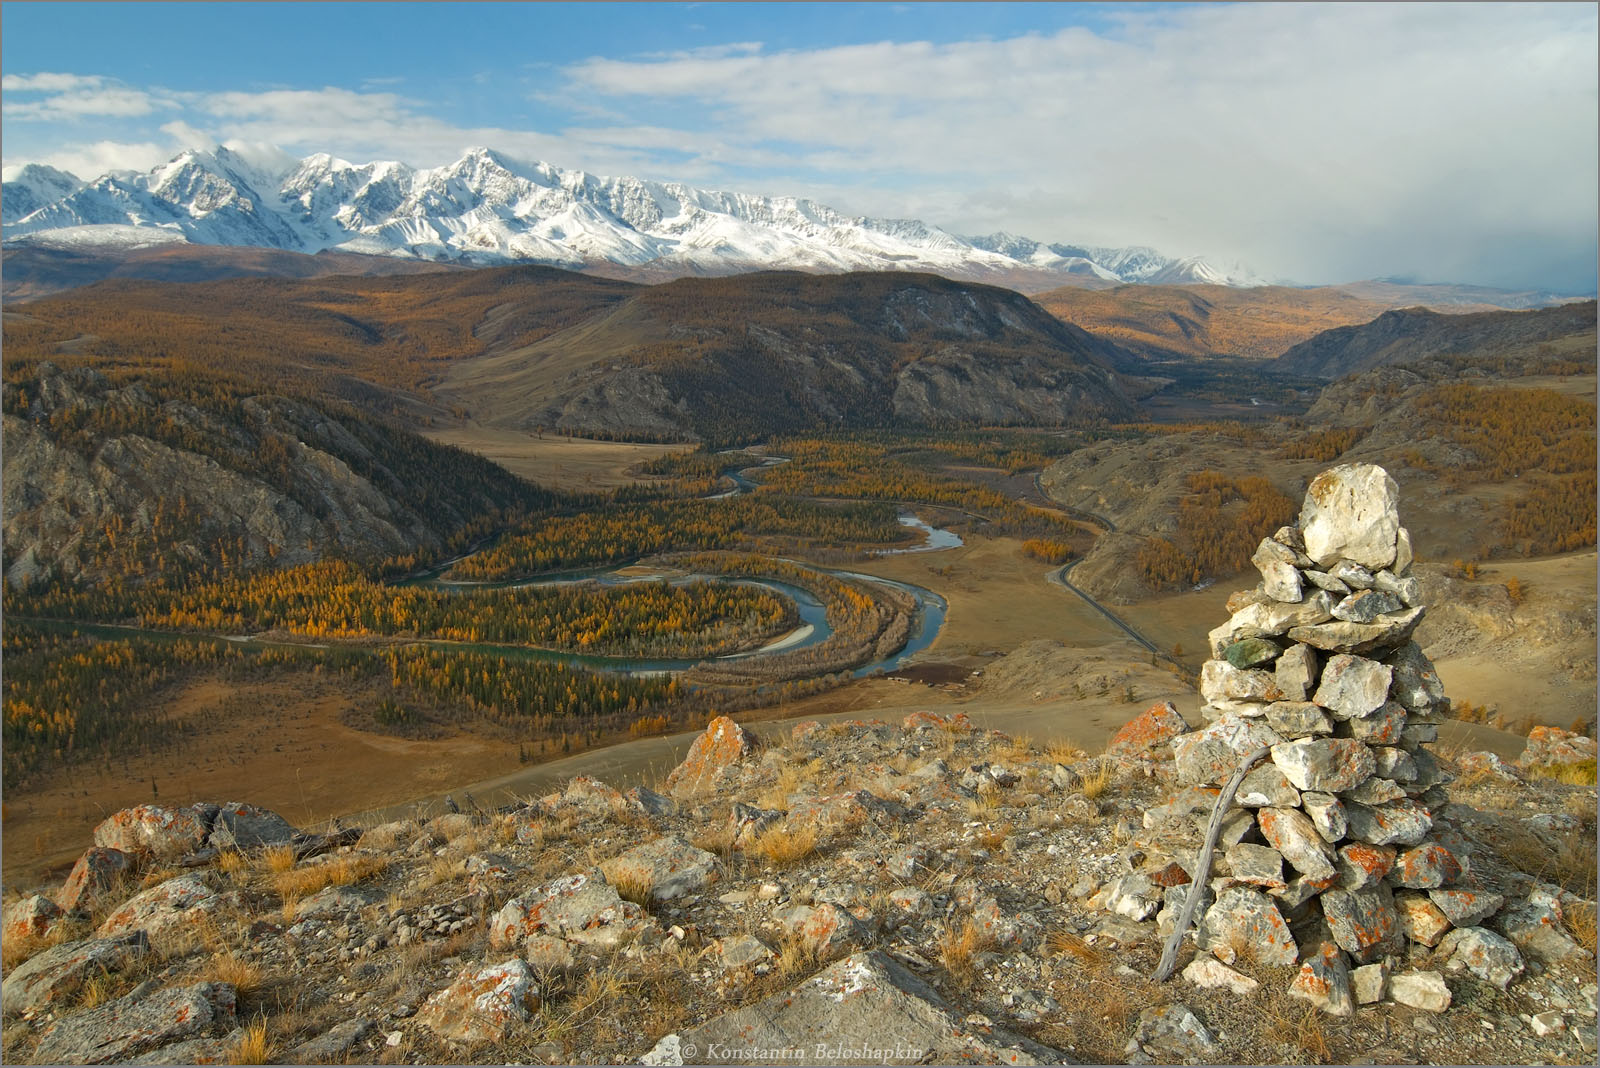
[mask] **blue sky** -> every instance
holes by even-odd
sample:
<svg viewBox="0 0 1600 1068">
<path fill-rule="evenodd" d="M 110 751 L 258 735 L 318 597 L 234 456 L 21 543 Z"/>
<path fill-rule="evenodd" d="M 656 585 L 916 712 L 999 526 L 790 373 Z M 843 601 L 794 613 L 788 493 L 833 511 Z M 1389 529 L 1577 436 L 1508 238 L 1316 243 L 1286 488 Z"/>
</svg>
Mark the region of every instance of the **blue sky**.
<svg viewBox="0 0 1600 1068">
<path fill-rule="evenodd" d="M 1264 276 L 1313 283 L 1386 276 L 1586 292 L 1595 289 L 1597 173 L 1597 7 L 1592 4 L 191 4 L 0 3 L 0 109 L 5 164 L 46 161 L 88 178 L 117 167 L 147 168 L 187 147 L 228 143 L 266 161 L 325 151 L 357 162 L 384 157 L 435 167 L 477 144 L 567 168 L 672 180 L 743 192 L 810 196 L 845 211 L 922 219 L 963 234 L 1006 230 L 1053 242 L 1152 245 L 1168 253 L 1242 262 Z"/>
</svg>

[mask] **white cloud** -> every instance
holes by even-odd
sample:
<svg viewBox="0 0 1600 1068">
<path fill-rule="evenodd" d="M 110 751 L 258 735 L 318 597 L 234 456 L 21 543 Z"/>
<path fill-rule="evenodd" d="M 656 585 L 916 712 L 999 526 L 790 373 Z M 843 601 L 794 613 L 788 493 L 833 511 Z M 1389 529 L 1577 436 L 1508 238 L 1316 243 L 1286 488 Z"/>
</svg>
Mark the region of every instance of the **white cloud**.
<svg viewBox="0 0 1600 1068">
<path fill-rule="evenodd" d="M 0 78 L 0 91 L 11 92 L 59 92 L 95 88 L 103 84 L 106 80 L 100 76 L 87 76 L 69 73 L 57 73 L 43 72 L 29 75 L 7 74 Z"/>
<path fill-rule="evenodd" d="M 1378 273 L 1399 257 L 1421 273 L 1486 268 L 1521 245 L 1593 246 L 1596 191 L 1595 10 L 1581 5 L 1224 5 L 1125 12 L 1105 35 L 1080 28 L 997 41 L 885 43 L 776 53 L 638 60 L 595 59 L 569 67 L 573 93 L 644 111 L 667 100 L 709 114 L 723 165 L 756 160 L 774 146 L 802 146 L 797 159 L 829 166 L 838 185 L 867 184 L 855 201 L 880 203 L 898 189 L 907 215 L 934 198 L 954 210 L 931 220 L 971 230 L 1001 227 L 1044 239 L 1155 244 L 1169 252 L 1245 258 L 1265 273 L 1322 281 Z M 927 198 L 925 189 L 966 190 L 955 204 L 946 192 Z M 683 130 L 685 145 L 708 134 Z"/>
<path fill-rule="evenodd" d="M 88 181 L 114 171 L 146 171 L 171 158 L 176 153 L 171 143 L 147 142 L 122 142 L 106 140 L 90 143 L 68 145 L 32 158 L 39 162 L 64 170 Z"/>
<path fill-rule="evenodd" d="M 170 101 L 159 99 L 144 91 L 112 86 L 78 89 L 54 94 L 39 100 L 6 100 L 3 106 L 4 117 L 13 121 L 70 121 L 91 118 L 130 118 L 148 115 L 159 109 L 177 106 Z"/>
</svg>

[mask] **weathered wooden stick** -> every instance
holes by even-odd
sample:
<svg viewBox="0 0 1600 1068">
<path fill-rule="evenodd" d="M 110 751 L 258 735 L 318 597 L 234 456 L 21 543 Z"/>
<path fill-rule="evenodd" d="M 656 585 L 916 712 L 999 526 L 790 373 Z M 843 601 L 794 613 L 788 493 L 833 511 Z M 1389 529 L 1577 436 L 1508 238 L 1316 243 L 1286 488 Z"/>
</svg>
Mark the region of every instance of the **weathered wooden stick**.
<svg viewBox="0 0 1600 1068">
<path fill-rule="evenodd" d="M 1243 761 L 1224 786 L 1215 803 L 1207 831 L 1202 851 L 1198 859 L 1188 895 L 1175 927 L 1166 944 L 1157 969 L 1152 977 L 1156 983 L 1164 982 L 1174 969 L 1181 941 L 1191 922 L 1209 875 L 1210 865 L 1224 814 L 1229 808 L 1242 780 L 1251 768 L 1270 752 L 1270 747 L 1263 746 L 1246 755 Z"/>
</svg>

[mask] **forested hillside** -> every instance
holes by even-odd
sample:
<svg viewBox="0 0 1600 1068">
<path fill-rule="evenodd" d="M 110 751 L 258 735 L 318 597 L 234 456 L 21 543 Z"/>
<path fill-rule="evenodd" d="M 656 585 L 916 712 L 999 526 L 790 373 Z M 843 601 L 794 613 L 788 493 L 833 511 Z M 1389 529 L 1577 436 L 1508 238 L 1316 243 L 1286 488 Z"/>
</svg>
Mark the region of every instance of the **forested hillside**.
<svg viewBox="0 0 1600 1068">
<path fill-rule="evenodd" d="M 473 454 L 430 442 L 335 402 L 316 402 L 243 387 L 204 372 L 100 371 L 7 359 L 4 389 L 4 574 L 14 588 L 59 579 L 101 583 L 138 583 L 160 576 L 170 580 L 310 562 L 331 554 L 364 560 L 440 550 L 486 531 L 506 517 L 548 505 L 556 498 Z"/>
</svg>

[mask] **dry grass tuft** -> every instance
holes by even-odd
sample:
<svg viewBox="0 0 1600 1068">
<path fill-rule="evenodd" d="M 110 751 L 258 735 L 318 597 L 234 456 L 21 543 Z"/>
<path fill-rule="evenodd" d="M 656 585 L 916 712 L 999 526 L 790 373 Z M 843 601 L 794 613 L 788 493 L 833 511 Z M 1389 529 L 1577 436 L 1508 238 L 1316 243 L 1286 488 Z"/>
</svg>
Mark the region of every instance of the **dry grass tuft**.
<svg viewBox="0 0 1600 1068">
<path fill-rule="evenodd" d="M 808 825 L 796 828 L 780 824 L 772 827 L 761 833 L 750 846 L 750 853 L 777 867 L 784 867 L 796 864 L 815 853 L 818 845 L 818 834 L 815 828 Z"/>
<path fill-rule="evenodd" d="M 247 996 L 261 989 L 265 975 L 259 965 L 230 951 L 212 955 L 201 972 L 202 980 L 232 984 L 240 996 Z"/>
<path fill-rule="evenodd" d="M 1007 823 L 996 827 L 983 830 L 976 837 L 976 842 L 985 849 L 991 852 L 999 851 L 1006 840 L 1012 833 L 1014 829 L 1012 824 Z"/>
<path fill-rule="evenodd" d="M 1587 902 L 1580 902 L 1564 909 L 1564 923 L 1573 938 L 1593 957 L 1597 950 L 1597 933 L 1596 904 Z"/>
<path fill-rule="evenodd" d="M 241 1065 L 258 1065 L 271 1063 L 275 1051 L 264 1020 L 258 1020 L 245 1028 L 230 1053 L 230 1063 Z"/>
<path fill-rule="evenodd" d="M 108 972 L 103 971 L 86 980 L 78 990 L 76 1000 L 80 1009 L 92 1009 L 115 999 L 121 995 L 128 984 L 123 978 Z"/>
<path fill-rule="evenodd" d="M 392 861 L 388 857 L 367 855 L 347 855 L 324 863 L 278 872 L 273 881 L 276 889 L 286 899 L 291 896 L 301 897 L 313 894 L 330 886 L 350 885 L 386 870 Z"/>
<path fill-rule="evenodd" d="M 89 923 L 79 918 L 69 917 L 58 922 L 43 936 L 30 935 L 6 939 L 0 949 L 0 962 L 6 972 L 41 952 L 54 946 L 88 936 L 91 929 Z"/>
<path fill-rule="evenodd" d="M 1516 869 L 1544 881 L 1555 883 L 1584 898 L 1593 898 L 1596 886 L 1597 848 L 1592 825 L 1567 832 L 1557 832 L 1547 836 L 1555 839 L 1556 848 L 1526 827 L 1512 820 L 1501 820 L 1496 830 L 1492 845 L 1504 861 Z"/>
<path fill-rule="evenodd" d="M 1261 1025 L 1265 1034 L 1292 1046 L 1311 1064 L 1326 1064 L 1335 1061 L 1324 1013 L 1314 1005 L 1290 995 L 1289 990 L 1294 972 L 1283 968 L 1280 976 L 1275 968 L 1273 976 L 1263 978 L 1263 991 L 1268 993 L 1261 1006 Z"/>
<path fill-rule="evenodd" d="M 654 904 L 653 890 L 654 883 L 648 872 L 635 868 L 627 868 L 620 870 L 605 870 L 608 881 L 622 899 L 648 909 Z"/>
<path fill-rule="evenodd" d="M 1054 955 L 1073 959 L 1093 973 L 1104 973 L 1114 965 L 1114 958 L 1109 952 L 1088 942 L 1081 936 L 1064 928 L 1057 928 L 1050 933 L 1046 942 L 1047 950 Z"/>
<path fill-rule="evenodd" d="M 140 889 L 147 889 L 158 885 L 183 874 L 179 869 L 168 867 L 155 867 L 144 874 L 140 883 Z"/>
<path fill-rule="evenodd" d="M 1529 777 L 1546 779 L 1572 786 L 1596 786 L 1597 762 L 1592 759 L 1586 761 L 1547 767 L 1535 767 L 1528 770 Z"/>
<path fill-rule="evenodd" d="M 992 936 L 967 918 L 959 927 L 951 926 L 941 937 L 938 944 L 940 960 L 951 977 L 962 987 L 970 986 L 977 978 L 976 956 L 982 952 L 994 949 L 996 944 Z"/>
<path fill-rule="evenodd" d="M 1103 758 L 1096 761 L 1094 767 L 1082 776 L 1081 794 L 1087 799 L 1094 800 L 1105 794 L 1115 779 L 1115 764 L 1111 761 Z"/>
<path fill-rule="evenodd" d="M 284 844 L 269 847 L 262 851 L 259 860 L 263 869 L 272 874 L 281 874 L 294 868 L 297 862 L 295 851 L 292 846 Z"/>
<path fill-rule="evenodd" d="M 976 788 L 977 797 L 967 801 L 967 811 L 970 819 L 984 821 L 992 819 L 1002 808 L 1001 789 L 991 781 L 985 781 Z"/>
<path fill-rule="evenodd" d="M 1069 765 L 1084 758 L 1086 754 L 1084 750 L 1069 740 L 1063 739 L 1054 739 L 1047 744 L 1044 751 L 1046 756 L 1055 763 Z"/>
<path fill-rule="evenodd" d="M 787 934 L 782 938 L 775 964 L 775 972 L 785 980 L 797 979 L 814 971 L 821 962 L 815 945 L 797 935 Z"/>
<path fill-rule="evenodd" d="M 737 829 L 730 823 L 725 823 L 703 831 L 692 838 L 691 843 L 696 847 L 712 853 L 725 859 L 735 852 L 737 844 Z"/>
</svg>

